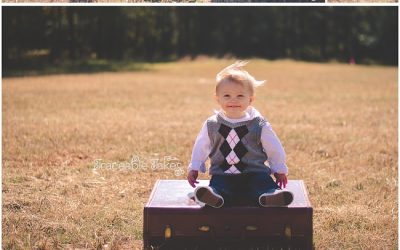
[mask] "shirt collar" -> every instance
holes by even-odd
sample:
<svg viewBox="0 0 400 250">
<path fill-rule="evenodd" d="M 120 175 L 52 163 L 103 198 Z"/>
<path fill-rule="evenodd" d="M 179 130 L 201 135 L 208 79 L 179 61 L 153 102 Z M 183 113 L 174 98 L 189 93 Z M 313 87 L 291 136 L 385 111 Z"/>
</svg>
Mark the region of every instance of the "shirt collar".
<svg viewBox="0 0 400 250">
<path fill-rule="evenodd" d="M 241 118 L 236 119 L 228 118 L 225 114 L 223 110 L 221 110 L 215 111 L 215 113 L 220 115 L 223 119 L 231 123 L 235 123 L 240 122 L 251 120 L 257 117 L 262 117 L 259 111 L 253 107 L 251 106 L 249 106 L 246 110 L 245 112 L 245 116 Z"/>
</svg>

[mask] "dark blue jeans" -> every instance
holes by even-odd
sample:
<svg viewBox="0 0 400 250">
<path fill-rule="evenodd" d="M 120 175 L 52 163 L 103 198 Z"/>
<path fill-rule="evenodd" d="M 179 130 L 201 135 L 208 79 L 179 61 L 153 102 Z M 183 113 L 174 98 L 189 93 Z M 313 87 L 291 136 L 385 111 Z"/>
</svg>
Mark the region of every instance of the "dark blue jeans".
<svg viewBox="0 0 400 250">
<path fill-rule="evenodd" d="M 224 198 L 224 205 L 230 205 L 235 202 L 239 200 L 250 200 L 253 204 L 258 204 L 258 199 L 261 194 L 271 192 L 280 188 L 274 181 L 271 176 L 266 173 L 246 173 L 248 174 L 228 175 L 212 175 L 209 186 L 218 194 Z"/>
</svg>

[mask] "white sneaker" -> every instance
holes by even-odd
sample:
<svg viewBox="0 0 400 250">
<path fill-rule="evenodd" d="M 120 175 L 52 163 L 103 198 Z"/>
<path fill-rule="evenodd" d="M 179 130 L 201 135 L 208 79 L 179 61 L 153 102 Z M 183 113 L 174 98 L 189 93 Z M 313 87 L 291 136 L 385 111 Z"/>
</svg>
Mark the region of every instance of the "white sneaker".
<svg viewBox="0 0 400 250">
<path fill-rule="evenodd" d="M 259 196 L 259 204 L 264 207 L 277 207 L 286 206 L 293 202 L 293 195 L 290 191 L 276 190 L 274 192 L 270 193 L 265 193 Z"/>
<path fill-rule="evenodd" d="M 217 194 L 208 186 L 200 186 L 196 188 L 194 192 L 195 194 L 195 199 L 200 202 L 215 208 L 219 208 L 223 206 L 224 202 L 224 201 L 223 197 Z"/>
</svg>

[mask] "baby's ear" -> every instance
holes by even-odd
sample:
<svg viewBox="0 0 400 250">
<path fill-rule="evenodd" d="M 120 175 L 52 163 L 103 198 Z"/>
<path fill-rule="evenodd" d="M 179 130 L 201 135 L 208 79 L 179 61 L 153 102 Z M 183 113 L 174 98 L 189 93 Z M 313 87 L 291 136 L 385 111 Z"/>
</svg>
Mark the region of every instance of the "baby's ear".
<svg viewBox="0 0 400 250">
<path fill-rule="evenodd" d="M 219 103 L 218 95 L 216 94 L 214 94 L 214 97 L 215 101 Z"/>
<path fill-rule="evenodd" d="M 253 95 L 254 96 L 250 96 L 250 104 L 255 100 L 255 96 Z"/>
</svg>

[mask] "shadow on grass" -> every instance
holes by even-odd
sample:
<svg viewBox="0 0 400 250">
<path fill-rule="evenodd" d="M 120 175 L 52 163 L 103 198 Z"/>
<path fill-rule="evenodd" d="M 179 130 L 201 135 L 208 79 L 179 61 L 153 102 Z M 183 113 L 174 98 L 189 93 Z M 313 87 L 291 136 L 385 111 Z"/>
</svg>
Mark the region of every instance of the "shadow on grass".
<svg viewBox="0 0 400 250">
<path fill-rule="evenodd" d="M 3 66 L 3 73 L 2 77 L 10 77 L 33 76 L 45 75 L 60 74 L 94 73 L 105 72 L 119 72 L 142 71 L 150 71 L 151 67 L 149 63 L 140 62 L 136 61 L 120 61 L 98 60 L 82 60 L 80 61 L 65 61 L 61 63 L 52 64 L 38 63 L 29 63 L 12 66 Z"/>
</svg>

